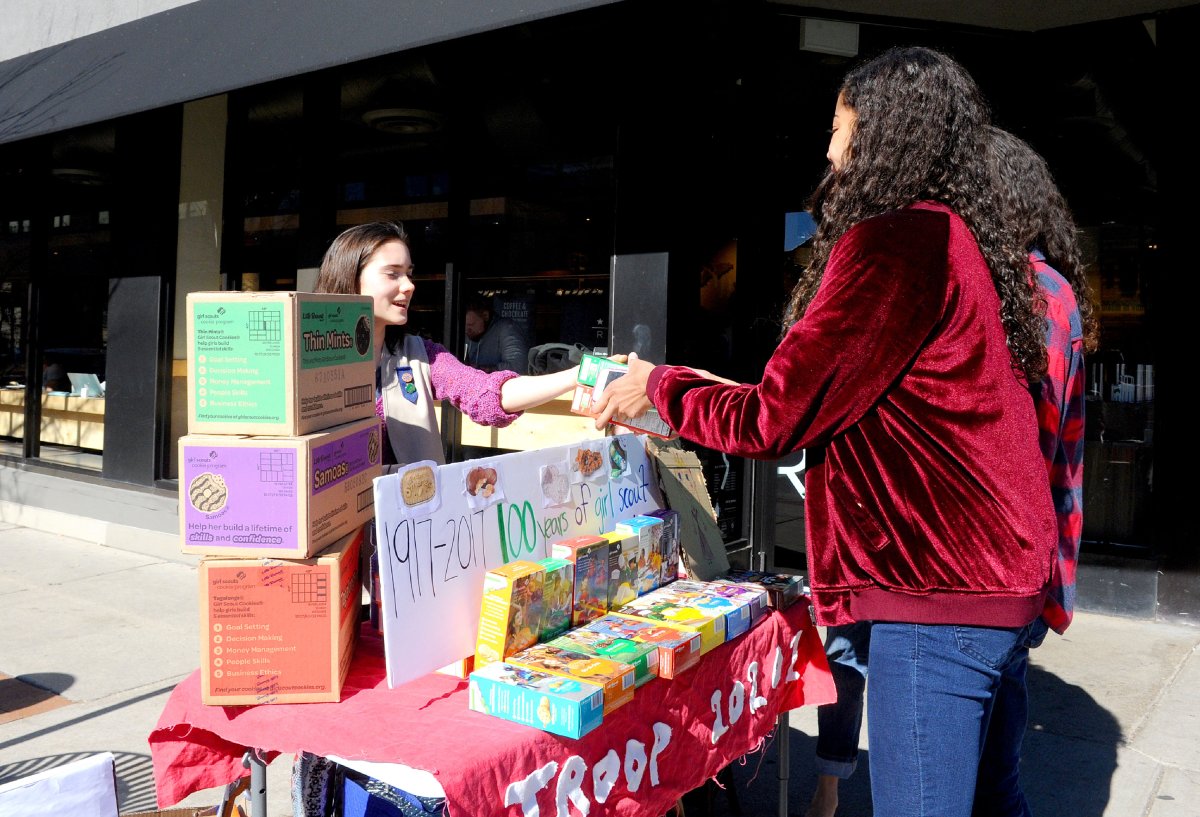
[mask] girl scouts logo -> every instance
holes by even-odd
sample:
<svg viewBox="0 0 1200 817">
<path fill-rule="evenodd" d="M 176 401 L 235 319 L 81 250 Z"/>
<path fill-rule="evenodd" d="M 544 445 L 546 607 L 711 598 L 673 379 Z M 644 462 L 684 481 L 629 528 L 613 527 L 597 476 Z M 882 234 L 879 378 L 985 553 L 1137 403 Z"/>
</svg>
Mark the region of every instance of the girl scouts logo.
<svg viewBox="0 0 1200 817">
<path fill-rule="evenodd" d="M 397 374 L 403 396 L 411 403 L 415 405 L 418 399 L 417 387 L 416 387 L 412 368 L 407 366 L 397 366 Z"/>
</svg>

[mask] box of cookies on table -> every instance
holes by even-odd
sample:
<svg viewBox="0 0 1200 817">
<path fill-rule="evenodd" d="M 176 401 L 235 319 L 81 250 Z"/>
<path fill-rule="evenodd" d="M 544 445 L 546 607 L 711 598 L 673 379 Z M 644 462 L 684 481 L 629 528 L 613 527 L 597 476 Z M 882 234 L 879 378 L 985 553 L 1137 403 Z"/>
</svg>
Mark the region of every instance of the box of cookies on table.
<svg viewBox="0 0 1200 817">
<path fill-rule="evenodd" d="M 549 644 L 536 644 L 507 658 L 506 663 L 551 674 L 599 684 L 604 688 L 604 713 L 608 714 L 633 699 L 636 680 L 634 667 L 630 665 Z"/>
<path fill-rule="evenodd" d="M 655 647 L 657 651 L 657 671 L 659 677 L 670 679 L 674 678 L 697 664 L 701 654 L 701 637 L 699 632 L 677 629 L 654 622 L 613 614 L 609 614 L 590 623 L 582 630 L 591 630 L 608 637 L 631 640 Z"/>
<path fill-rule="evenodd" d="M 635 686 L 640 686 L 658 676 L 658 652 L 656 646 L 635 641 L 594 629 L 590 625 L 574 629 L 549 642 L 550 645 L 593 655 L 633 666 L 635 670 Z"/>
<path fill-rule="evenodd" d="M 476 645 L 475 666 L 481 668 L 536 643 L 542 624 L 543 590 L 545 567 L 535 562 L 518 560 L 485 573 Z"/>
<path fill-rule="evenodd" d="M 599 685 L 585 680 L 565 677 L 503 662 L 495 662 L 471 673 L 469 677 L 469 706 L 472 710 L 526 725 L 568 738 L 581 738 L 602 723 L 604 704 L 604 689 Z"/>
</svg>

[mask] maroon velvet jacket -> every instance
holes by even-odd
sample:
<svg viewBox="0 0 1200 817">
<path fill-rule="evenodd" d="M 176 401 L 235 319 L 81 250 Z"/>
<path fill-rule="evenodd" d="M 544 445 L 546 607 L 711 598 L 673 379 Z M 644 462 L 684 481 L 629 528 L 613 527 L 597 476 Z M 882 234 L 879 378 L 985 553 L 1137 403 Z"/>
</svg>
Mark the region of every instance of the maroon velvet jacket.
<svg viewBox="0 0 1200 817">
<path fill-rule="evenodd" d="M 784 337 L 757 386 L 717 384 L 684 367 L 655 367 L 646 391 L 664 419 L 684 437 L 725 453 L 769 460 L 807 448 L 806 492 L 809 580 L 819 623 L 827 625 L 862 620 L 1014 627 L 1030 623 L 1041 611 L 1056 547 L 1055 516 L 1038 441 L 1038 423 L 1029 391 L 1012 367 L 999 314 L 1000 303 L 985 262 L 966 224 L 942 205 L 922 204 L 861 222 L 834 246 L 819 291 L 804 316 Z"/>
</svg>

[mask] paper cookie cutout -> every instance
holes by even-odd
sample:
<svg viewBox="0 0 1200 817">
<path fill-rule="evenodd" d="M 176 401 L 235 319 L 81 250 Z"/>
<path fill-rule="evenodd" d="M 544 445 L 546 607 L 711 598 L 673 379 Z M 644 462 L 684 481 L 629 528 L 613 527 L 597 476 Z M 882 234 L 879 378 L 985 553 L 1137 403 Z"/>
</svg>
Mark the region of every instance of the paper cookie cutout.
<svg viewBox="0 0 1200 817">
<path fill-rule="evenodd" d="M 539 470 L 539 482 L 543 498 L 543 507 L 550 507 L 566 505 L 571 502 L 571 494 L 567 463 L 565 461 L 558 463 L 552 463 L 541 466 Z"/>
<path fill-rule="evenodd" d="M 440 496 L 437 483 L 437 465 L 432 459 L 413 463 L 397 473 L 399 508 L 408 514 L 425 516 L 433 513 L 440 508 Z"/>
<path fill-rule="evenodd" d="M 488 506 L 505 498 L 501 484 L 501 468 L 495 463 L 489 462 L 466 463 L 463 473 L 463 492 L 468 504 L 473 510 Z"/>
<path fill-rule="evenodd" d="M 582 444 L 575 448 L 569 449 L 568 456 L 571 482 L 576 483 L 587 481 L 600 481 L 607 478 L 605 463 L 604 442 L 599 442 L 588 444 Z"/>
</svg>

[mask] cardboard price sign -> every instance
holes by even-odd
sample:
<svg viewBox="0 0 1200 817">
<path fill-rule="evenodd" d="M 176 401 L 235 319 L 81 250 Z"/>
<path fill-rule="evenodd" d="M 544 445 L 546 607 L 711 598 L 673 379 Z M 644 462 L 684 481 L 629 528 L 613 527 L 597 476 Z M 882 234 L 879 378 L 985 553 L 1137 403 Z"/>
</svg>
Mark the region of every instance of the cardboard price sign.
<svg viewBox="0 0 1200 817">
<path fill-rule="evenodd" d="M 649 439 L 647 443 L 648 452 L 655 464 L 658 481 L 667 505 L 680 513 L 680 544 L 688 575 L 707 582 L 725 575 L 730 569 L 722 535 L 716 523 L 716 514 L 711 504 L 700 461 L 696 455 L 679 447 L 677 443 Z"/>
</svg>

